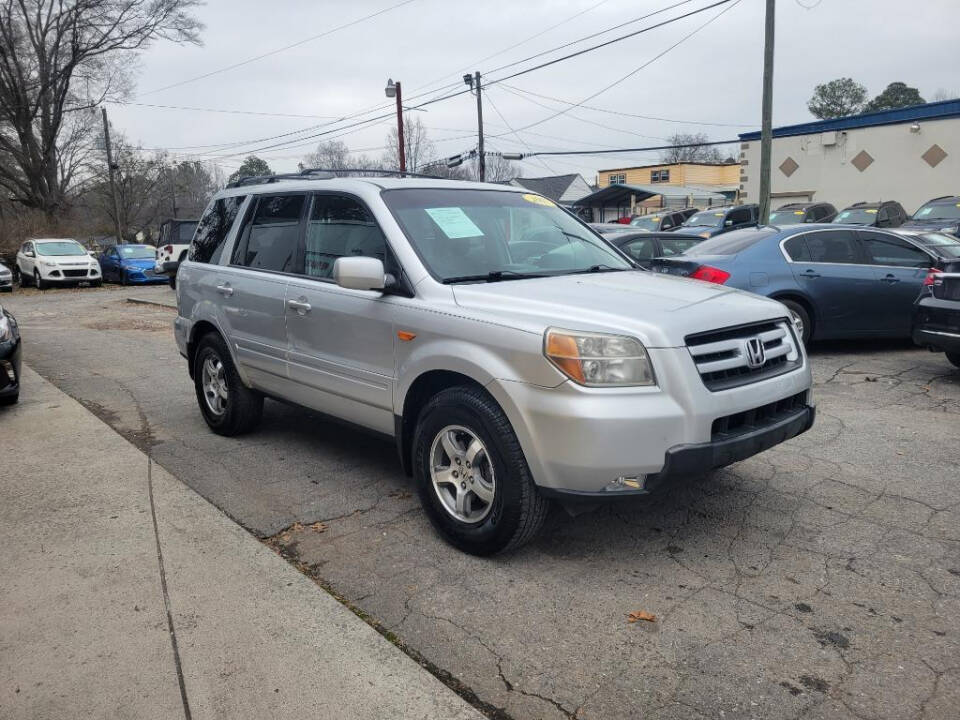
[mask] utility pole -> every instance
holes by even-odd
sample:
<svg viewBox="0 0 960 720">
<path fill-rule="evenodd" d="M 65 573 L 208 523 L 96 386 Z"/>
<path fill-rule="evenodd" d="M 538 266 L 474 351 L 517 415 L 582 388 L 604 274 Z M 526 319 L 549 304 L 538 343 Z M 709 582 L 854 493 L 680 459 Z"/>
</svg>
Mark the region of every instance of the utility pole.
<svg viewBox="0 0 960 720">
<path fill-rule="evenodd" d="M 771 184 L 772 116 L 772 103 L 774 56 L 775 12 L 775 0 L 766 0 L 765 35 L 764 56 L 761 137 L 759 202 L 759 222 L 761 226 L 769 223 Z"/>
<path fill-rule="evenodd" d="M 474 75 L 477 103 L 478 127 L 478 177 L 481 182 L 485 182 L 486 168 L 484 146 L 484 137 L 482 107 L 481 86 L 481 75 L 478 70 Z"/>
<path fill-rule="evenodd" d="M 167 172 L 170 189 L 172 209 L 172 218 L 177 219 L 176 190 L 176 183 L 175 174 L 176 166 L 175 162 L 171 168 L 167 168 Z"/>
<path fill-rule="evenodd" d="M 402 102 L 402 90 L 400 81 L 395 82 L 389 78 L 385 91 L 386 97 L 396 97 L 397 125 L 398 149 L 399 168 L 402 177 L 406 170 L 406 164 L 403 113 Z"/>
<path fill-rule="evenodd" d="M 123 238 L 120 214 L 120 208 L 115 181 L 114 170 L 108 120 L 106 107 L 101 107 L 102 116 L 106 157 L 108 166 L 109 180 L 113 201 L 115 217 L 115 227 L 118 244 L 123 244 Z"/>
</svg>

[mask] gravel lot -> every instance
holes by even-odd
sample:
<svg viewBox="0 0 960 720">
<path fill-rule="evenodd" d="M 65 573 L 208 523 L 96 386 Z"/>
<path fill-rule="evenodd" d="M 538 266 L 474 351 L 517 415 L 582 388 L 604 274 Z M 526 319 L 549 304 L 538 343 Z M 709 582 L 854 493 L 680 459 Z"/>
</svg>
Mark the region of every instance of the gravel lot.
<svg viewBox="0 0 960 720">
<path fill-rule="evenodd" d="M 434 537 L 388 442 L 330 423 L 305 410 L 269 402 L 260 431 L 238 440 L 208 433 L 196 408 L 193 389 L 170 332 L 173 310 L 125 302 L 127 296 L 173 301 L 169 288 L 56 290 L 0 296 L 21 322 L 26 362 L 153 455 L 154 459 L 370 618 L 497 718 L 955 718 L 960 702 L 960 375 L 943 357 L 900 343 L 844 343 L 813 348 L 818 422 L 810 432 L 749 461 L 674 488 L 654 500 L 628 501 L 574 519 L 555 511 L 539 539 L 516 555 L 485 560 L 462 555 Z M 657 620 L 628 623 L 628 613 L 642 609 Z"/>
</svg>

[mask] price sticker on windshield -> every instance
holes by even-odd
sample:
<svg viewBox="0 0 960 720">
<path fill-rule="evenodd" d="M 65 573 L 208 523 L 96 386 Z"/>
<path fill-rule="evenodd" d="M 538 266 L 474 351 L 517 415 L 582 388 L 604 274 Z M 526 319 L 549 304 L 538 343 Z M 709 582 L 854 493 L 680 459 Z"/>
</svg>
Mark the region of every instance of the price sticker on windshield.
<svg viewBox="0 0 960 720">
<path fill-rule="evenodd" d="M 460 207 L 445 207 L 441 208 L 425 208 L 426 212 L 439 227 L 448 238 L 453 239 L 472 237 L 482 237 L 483 233 Z"/>
<path fill-rule="evenodd" d="M 539 195 L 533 194 L 523 194 L 522 196 L 525 201 L 542 206 L 553 207 L 556 205 L 552 201 Z"/>
</svg>

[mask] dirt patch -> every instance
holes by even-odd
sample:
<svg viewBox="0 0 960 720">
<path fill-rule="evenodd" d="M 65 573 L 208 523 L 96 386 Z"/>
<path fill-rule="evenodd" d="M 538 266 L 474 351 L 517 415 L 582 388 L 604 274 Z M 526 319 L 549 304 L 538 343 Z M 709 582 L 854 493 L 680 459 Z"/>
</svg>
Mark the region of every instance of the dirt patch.
<svg viewBox="0 0 960 720">
<path fill-rule="evenodd" d="M 171 323 L 169 319 L 151 319 L 134 317 L 132 318 L 114 318 L 90 321 L 83 323 L 84 327 L 95 330 L 127 330 L 157 332 L 170 332 L 172 328 Z"/>
</svg>

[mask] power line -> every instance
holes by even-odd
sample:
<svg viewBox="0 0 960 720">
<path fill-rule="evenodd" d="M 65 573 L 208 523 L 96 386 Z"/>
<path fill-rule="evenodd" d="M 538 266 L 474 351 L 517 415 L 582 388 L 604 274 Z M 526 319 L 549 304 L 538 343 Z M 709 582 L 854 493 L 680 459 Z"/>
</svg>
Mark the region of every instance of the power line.
<svg viewBox="0 0 960 720">
<path fill-rule="evenodd" d="M 491 106 L 510 131 L 520 142 L 525 148 L 530 149 L 526 142 L 512 127 L 498 108 L 488 93 L 486 99 Z M 538 159 L 540 163 L 548 172 L 555 173 L 555 172 L 545 161 Z"/>
<path fill-rule="evenodd" d="M 725 140 L 680 144 L 673 144 L 632 148 L 623 148 L 607 150 L 573 150 L 547 151 L 531 153 L 526 157 L 543 156 L 598 155 L 605 155 L 619 153 L 628 153 L 704 147 L 735 144 L 740 142 L 739 138 Z"/>
<path fill-rule="evenodd" d="M 417 0 L 403 0 L 398 3 L 373 13 L 307 38 L 274 50 L 244 60 L 222 68 L 208 72 L 204 74 L 142 93 L 139 97 L 174 88 L 216 75 L 257 61 L 313 41 L 366 21 L 416 1 Z"/>
<path fill-rule="evenodd" d="M 754 123 L 744 123 L 740 124 L 711 122 L 698 120 L 684 120 L 632 113 L 608 109 L 582 103 L 577 103 L 545 95 L 508 84 L 504 82 L 500 84 L 502 89 L 509 89 L 517 92 L 568 105 L 580 107 L 589 110 L 625 117 L 681 124 L 739 128 L 752 127 Z"/>
<path fill-rule="evenodd" d="M 153 104 L 116 100 L 112 100 L 114 104 L 126 106 L 133 106 L 158 109 L 205 112 L 246 115 L 272 117 L 281 117 L 311 119 L 336 119 L 336 116 L 285 113 L 250 111 L 230 109 L 205 108 L 199 107 L 157 104 Z"/>
<path fill-rule="evenodd" d="M 540 120 L 520 128 L 521 131 L 538 125 L 565 114 L 581 104 L 601 95 L 657 61 L 741 2 L 741 0 L 719 0 L 712 4 L 665 22 L 637 31 L 630 35 L 635 35 L 693 15 L 725 4 L 732 3 L 715 16 L 703 23 L 666 49 L 617 80 L 585 98 L 580 102 Z M 495 81 L 496 83 L 539 68 L 535 67 Z"/>
</svg>

